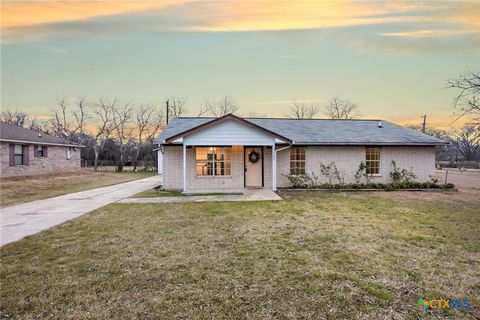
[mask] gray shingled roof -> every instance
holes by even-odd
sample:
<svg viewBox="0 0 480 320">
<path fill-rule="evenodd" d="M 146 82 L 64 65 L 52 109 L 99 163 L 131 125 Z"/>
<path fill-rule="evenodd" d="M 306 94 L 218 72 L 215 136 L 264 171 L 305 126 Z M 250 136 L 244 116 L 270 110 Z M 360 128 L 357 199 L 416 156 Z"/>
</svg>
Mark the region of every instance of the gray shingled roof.
<svg viewBox="0 0 480 320">
<path fill-rule="evenodd" d="M 39 132 L 35 131 L 10 124 L 5 122 L 0 122 L 0 141 L 21 141 L 30 142 L 33 144 L 50 144 L 59 145 L 74 146 L 79 147 L 81 146 L 70 141 L 42 133 L 39 137 Z"/>
<path fill-rule="evenodd" d="M 292 140 L 294 144 L 317 145 L 434 145 L 445 144 L 446 142 L 428 135 L 422 134 L 387 121 L 381 120 L 382 128 L 378 126 L 380 120 L 359 120 L 297 119 L 265 118 L 244 118 L 244 119 L 264 128 Z M 164 143 L 165 139 L 193 128 L 215 119 L 216 118 L 203 117 L 197 118 L 181 117 L 172 120 L 158 138 L 159 143 Z"/>
</svg>

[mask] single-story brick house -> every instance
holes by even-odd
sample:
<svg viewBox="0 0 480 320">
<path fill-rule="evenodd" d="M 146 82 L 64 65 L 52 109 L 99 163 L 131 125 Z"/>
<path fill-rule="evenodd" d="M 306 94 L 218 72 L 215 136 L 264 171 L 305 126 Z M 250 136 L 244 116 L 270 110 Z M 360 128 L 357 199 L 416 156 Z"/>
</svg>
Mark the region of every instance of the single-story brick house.
<svg viewBox="0 0 480 320">
<path fill-rule="evenodd" d="M 159 173 L 163 173 L 164 189 L 181 190 L 186 193 L 221 192 L 237 192 L 249 187 L 276 189 L 289 186 L 288 174 L 313 173 L 320 178 L 320 182 L 326 182 L 320 173 L 320 162 L 326 165 L 334 162 L 337 168 L 343 172 L 345 183 L 355 183 L 355 175 L 361 162 L 366 164 L 368 173 L 374 182 L 390 182 L 391 160 L 396 162 L 398 167 L 413 171 L 419 181 L 425 181 L 435 174 L 435 146 L 445 144 L 442 140 L 423 134 L 383 120 L 343 120 L 264 118 L 243 118 L 230 114 L 219 118 L 197 117 L 182 117 L 173 119 L 158 138 L 159 150 Z"/>
<path fill-rule="evenodd" d="M 80 168 L 80 150 L 83 146 L 71 142 L 63 139 L 0 121 L 0 169 L 1 177 L 24 176 L 42 174 L 52 172 L 70 171 Z"/>
</svg>

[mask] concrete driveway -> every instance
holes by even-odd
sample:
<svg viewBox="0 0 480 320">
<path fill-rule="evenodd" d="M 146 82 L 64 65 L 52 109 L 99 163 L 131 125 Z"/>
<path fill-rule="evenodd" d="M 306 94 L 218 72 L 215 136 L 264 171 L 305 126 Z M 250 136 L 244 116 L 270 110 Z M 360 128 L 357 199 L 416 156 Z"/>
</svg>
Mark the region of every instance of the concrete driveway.
<svg viewBox="0 0 480 320">
<path fill-rule="evenodd" d="M 0 209 L 0 246 L 19 240 L 25 237 L 39 232 L 111 203 L 113 203 L 140 192 L 150 189 L 155 186 L 162 184 L 162 176 L 155 176 L 111 186 L 99 188 L 31 202 L 17 205 Z"/>
</svg>

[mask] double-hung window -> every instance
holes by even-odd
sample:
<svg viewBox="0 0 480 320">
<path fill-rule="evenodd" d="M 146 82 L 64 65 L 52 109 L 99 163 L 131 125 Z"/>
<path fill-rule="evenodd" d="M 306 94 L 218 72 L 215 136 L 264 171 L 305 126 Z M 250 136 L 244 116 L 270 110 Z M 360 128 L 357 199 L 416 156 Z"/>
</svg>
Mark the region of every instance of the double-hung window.
<svg viewBox="0 0 480 320">
<path fill-rule="evenodd" d="M 37 149 L 37 155 L 35 156 L 39 157 L 43 157 L 45 156 L 44 153 L 44 147 L 42 146 L 38 146 Z"/>
<path fill-rule="evenodd" d="M 196 155 L 196 176 L 231 176 L 231 147 L 195 147 Z"/>
<path fill-rule="evenodd" d="M 24 150 L 23 145 L 15 144 L 14 147 L 14 151 L 15 165 L 23 165 L 24 163 Z"/>
<path fill-rule="evenodd" d="M 380 173 L 380 148 L 378 147 L 367 147 L 366 150 L 366 173 L 372 175 L 379 175 Z"/>
<path fill-rule="evenodd" d="M 305 174 L 305 147 L 294 147 L 290 148 L 290 174 L 295 175 Z"/>
</svg>

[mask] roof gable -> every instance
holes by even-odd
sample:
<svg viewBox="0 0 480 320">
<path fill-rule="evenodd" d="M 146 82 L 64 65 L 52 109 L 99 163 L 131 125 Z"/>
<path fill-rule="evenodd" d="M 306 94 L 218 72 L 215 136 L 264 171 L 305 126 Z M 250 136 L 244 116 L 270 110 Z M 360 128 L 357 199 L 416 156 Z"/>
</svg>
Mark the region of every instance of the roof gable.
<svg viewBox="0 0 480 320">
<path fill-rule="evenodd" d="M 170 143 L 178 139 L 183 138 L 198 132 L 217 125 L 225 122 L 231 120 L 239 123 L 245 126 L 252 128 L 261 132 L 265 134 L 281 140 L 289 144 L 291 141 L 290 139 L 269 130 L 263 127 L 239 117 L 232 114 L 227 114 L 227 115 L 207 121 L 196 126 L 186 130 L 165 138 L 166 143 Z"/>
</svg>

